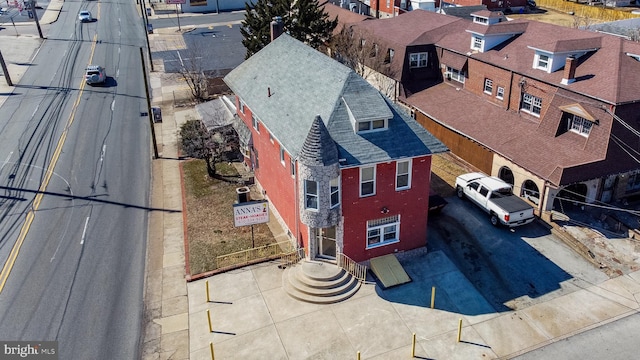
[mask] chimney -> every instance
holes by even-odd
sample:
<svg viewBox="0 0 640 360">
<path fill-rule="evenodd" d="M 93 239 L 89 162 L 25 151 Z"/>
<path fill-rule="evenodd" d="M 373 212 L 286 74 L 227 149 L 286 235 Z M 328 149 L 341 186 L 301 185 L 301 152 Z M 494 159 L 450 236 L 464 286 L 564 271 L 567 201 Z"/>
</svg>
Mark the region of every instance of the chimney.
<svg viewBox="0 0 640 360">
<path fill-rule="evenodd" d="M 283 24 L 281 16 L 277 16 L 273 18 L 273 20 L 270 25 L 271 37 L 271 42 L 272 42 L 283 33 Z"/>
<path fill-rule="evenodd" d="M 566 85 L 570 84 L 574 82 L 575 82 L 575 73 L 577 66 L 577 60 L 574 56 L 570 56 L 566 58 L 566 61 L 564 69 L 564 75 L 561 84 Z"/>
</svg>

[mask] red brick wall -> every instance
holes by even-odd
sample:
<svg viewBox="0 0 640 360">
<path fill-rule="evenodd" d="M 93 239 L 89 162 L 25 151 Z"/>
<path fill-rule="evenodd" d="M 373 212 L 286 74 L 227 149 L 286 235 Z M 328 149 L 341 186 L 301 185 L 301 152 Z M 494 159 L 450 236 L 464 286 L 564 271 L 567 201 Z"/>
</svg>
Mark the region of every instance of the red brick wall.
<svg viewBox="0 0 640 360">
<path fill-rule="evenodd" d="M 376 196 L 359 198 L 360 180 L 359 168 L 342 169 L 342 208 L 345 221 L 344 226 L 344 245 L 343 252 L 356 261 L 363 261 L 375 257 L 391 253 L 395 250 L 401 251 L 413 249 L 426 245 L 426 236 L 431 167 L 431 156 L 412 159 L 412 169 L 411 190 L 395 191 L 396 162 L 378 164 L 376 170 Z M 400 213 L 400 242 L 367 250 L 366 246 L 367 234 L 367 221 L 392 216 Z M 380 212 L 384 206 L 390 211 L 385 214 Z"/>
<path fill-rule="evenodd" d="M 268 130 L 261 121 L 259 134 L 253 127 L 251 110 L 245 104 L 245 110 L 244 115 L 240 110 L 239 101 L 236 99 L 236 105 L 238 110 L 238 114 L 252 131 L 253 144 L 258 153 L 259 166 L 254 170 L 255 178 L 261 185 L 272 205 L 277 208 L 278 212 L 293 234 L 296 232 L 296 210 L 295 179 L 291 174 L 291 158 L 289 154 L 285 152 L 285 160 L 283 165 L 280 160 L 280 145 L 276 139 L 270 140 Z"/>
<path fill-rule="evenodd" d="M 522 89 L 527 93 L 542 99 L 542 106 L 540 118 L 523 112 L 522 115 L 539 122 L 544 116 L 558 88 L 532 79 L 519 74 L 513 74 L 509 71 L 473 59 L 469 59 L 468 64 L 467 78 L 465 84 L 465 89 L 481 97 L 506 109 L 517 112 L 520 108 L 521 94 L 522 92 L 520 82 L 524 80 Z M 484 92 L 484 82 L 486 78 L 493 80 L 493 88 L 491 96 Z M 496 98 L 498 85 L 504 87 L 504 96 L 502 101 Z"/>
</svg>

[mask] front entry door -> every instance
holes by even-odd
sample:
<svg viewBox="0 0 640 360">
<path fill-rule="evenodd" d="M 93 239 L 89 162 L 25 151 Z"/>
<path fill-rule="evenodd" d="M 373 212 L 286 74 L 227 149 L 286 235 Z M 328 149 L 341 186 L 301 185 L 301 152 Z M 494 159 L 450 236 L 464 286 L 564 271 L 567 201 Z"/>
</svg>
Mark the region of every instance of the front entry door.
<svg viewBox="0 0 640 360">
<path fill-rule="evenodd" d="M 316 237 L 318 245 L 318 256 L 326 258 L 335 259 L 336 257 L 336 226 L 333 227 L 316 229 Z"/>
</svg>

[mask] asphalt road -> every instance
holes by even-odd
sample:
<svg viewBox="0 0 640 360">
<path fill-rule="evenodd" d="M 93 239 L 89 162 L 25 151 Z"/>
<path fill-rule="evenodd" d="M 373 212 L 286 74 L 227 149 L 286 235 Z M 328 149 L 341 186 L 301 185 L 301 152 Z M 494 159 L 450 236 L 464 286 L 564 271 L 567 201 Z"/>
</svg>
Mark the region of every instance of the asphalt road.
<svg viewBox="0 0 640 360">
<path fill-rule="evenodd" d="M 571 360 L 596 359 L 623 360 L 636 359 L 640 350 L 637 337 L 640 314 L 636 314 L 632 315 L 571 337 L 555 342 L 547 346 L 514 358 L 518 360 L 554 360 L 558 359 Z"/>
<path fill-rule="evenodd" d="M 139 48 L 145 44 L 141 24 L 134 3 L 123 0 L 106 0 L 98 2 L 67 2 L 57 22 L 52 25 L 43 44 L 34 61 L 17 86 L 17 90 L 0 109 L 0 262 L 4 265 L 0 278 L 0 340 L 59 341 L 59 359 L 138 359 L 143 307 L 143 283 L 150 180 L 150 138 L 147 118 L 139 115 L 145 103 Z M 109 78 L 106 86 L 92 88 L 83 84 L 84 68 L 90 63 L 105 65 Z M 98 21 L 81 25 L 76 19 L 80 8 L 88 8 Z"/>
</svg>

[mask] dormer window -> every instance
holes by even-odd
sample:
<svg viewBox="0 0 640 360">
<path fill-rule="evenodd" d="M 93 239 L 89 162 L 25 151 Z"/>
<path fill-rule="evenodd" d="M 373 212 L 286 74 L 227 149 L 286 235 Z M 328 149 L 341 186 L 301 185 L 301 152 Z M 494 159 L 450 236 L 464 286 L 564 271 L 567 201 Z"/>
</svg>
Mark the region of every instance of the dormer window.
<svg viewBox="0 0 640 360">
<path fill-rule="evenodd" d="M 568 120 L 569 122 L 568 127 L 570 131 L 574 132 L 586 137 L 589 135 L 593 122 L 590 121 L 572 113 Z"/>
<path fill-rule="evenodd" d="M 474 23 L 484 24 L 488 24 L 488 19 L 486 18 L 475 16 L 473 22 L 474 20 Z"/>
<path fill-rule="evenodd" d="M 414 68 L 425 67 L 427 66 L 427 55 L 426 51 L 421 53 L 411 53 L 409 57 L 410 59 L 410 68 Z"/>
<path fill-rule="evenodd" d="M 358 132 L 364 132 L 369 131 L 386 129 L 387 127 L 387 120 L 382 120 L 360 121 L 358 121 Z"/>
<path fill-rule="evenodd" d="M 539 69 L 544 70 L 548 70 L 550 65 L 550 57 L 546 55 L 542 54 L 537 54 L 537 58 L 536 63 L 537 63 L 536 67 Z"/>
<path fill-rule="evenodd" d="M 472 38 L 472 49 L 478 50 L 482 50 L 484 40 L 482 37 L 475 35 Z"/>
</svg>

